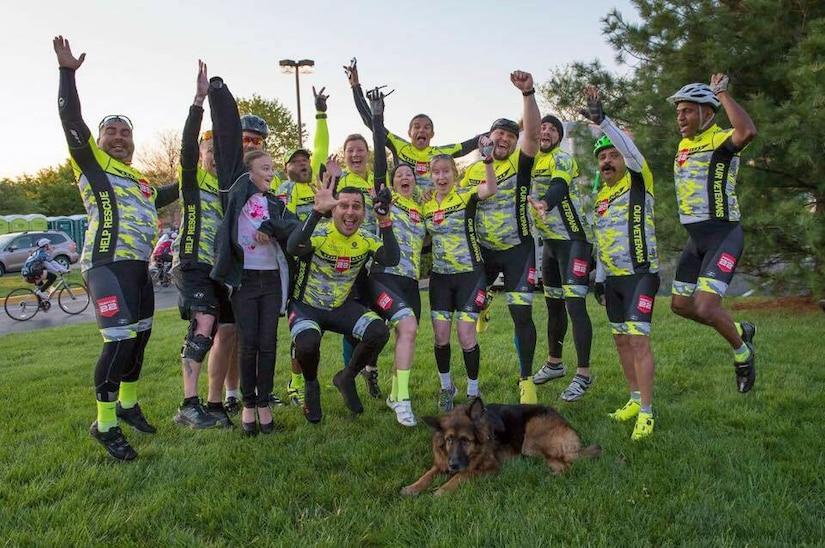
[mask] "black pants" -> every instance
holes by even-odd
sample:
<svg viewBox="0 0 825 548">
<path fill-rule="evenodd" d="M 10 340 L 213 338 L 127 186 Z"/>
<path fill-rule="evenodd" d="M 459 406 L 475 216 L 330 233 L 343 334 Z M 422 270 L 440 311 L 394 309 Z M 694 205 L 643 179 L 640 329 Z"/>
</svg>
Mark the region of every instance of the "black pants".
<svg viewBox="0 0 825 548">
<path fill-rule="evenodd" d="M 243 404 L 247 408 L 267 406 L 269 395 L 272 391 L 277 347 L 277 333 L 282 297 L 280 276 L 278 270 L 244 270 L 240 288 L 233 293 L 231 300 L 233 310 L 236 311 L 235 323 L 238 331 L 240 380 Z"/>
</svg>

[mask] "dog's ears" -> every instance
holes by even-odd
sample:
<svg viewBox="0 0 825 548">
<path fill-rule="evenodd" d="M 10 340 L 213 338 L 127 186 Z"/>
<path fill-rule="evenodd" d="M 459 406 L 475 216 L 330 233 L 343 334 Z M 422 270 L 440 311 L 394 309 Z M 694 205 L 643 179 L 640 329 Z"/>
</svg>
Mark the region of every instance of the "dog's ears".
<svg viewBox="0 0 825 548">
<path fill-rule="evenodd" d="M 503 420 L 500 416 L 495 413 L 491 412 L 486 412 L 485 417 L 491 430 L 492 429 L 493 433 L 500 433 L 505 431 L 505 425 Z"/>
<path fill-rule="evenodd" d="M 423 416 L 422 419 L 427 425 L 429 425 L 432 430 L 437 431 L 441 431 L 441 426 L 440 419 L 436 417 L 428 416 Z"/>
<path fill-rule="evenodd" d="M 480 397 L 476 397 L 470 405 L 467 413 L 473 422 L 477 422 L 483 415 L 485 410 L 483 402 Z"/>
</svg>

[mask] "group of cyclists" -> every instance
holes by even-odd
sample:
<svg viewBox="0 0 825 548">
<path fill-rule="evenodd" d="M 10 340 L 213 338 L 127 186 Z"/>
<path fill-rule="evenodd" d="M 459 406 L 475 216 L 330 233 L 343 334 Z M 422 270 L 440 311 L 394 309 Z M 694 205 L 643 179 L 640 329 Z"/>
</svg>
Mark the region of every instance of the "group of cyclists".
<svg viewBox="0 0 825 548">
<path fill-rule="evenodd" d="M 66 38 L 53 39 L 60 71 L 59 109 L 79 187 L 90 220 L 81 263 L 105 344 L 95 367 L 97 418 L 89 432 L 115 459 L 130 460 L 138 456 L 119 428 L 119 420 L 144 433 L 156 432 L 139 407 L 136 387 L 152 325 L 154 302 L 148 267 L 157 228 L 157 209 L 180 198 L 181 224 L 172 246 L 174 282 L 178 290 L 181 317 L 190 323 L 181 350 L 184 398 L 173 420 L 188 427 L 232 426 L 231 414 L 239 413 L 244 435 L 274 432 L 272 407 L 285 404 L 273 392 L 279 318 L 285 314 L 290 328 L 292 361 L 285 402 L 301 406 L 310 424 L 323 418 L 319 374 L 321 338 L 327 331 L 342 334 L 342 366 L 331 378 L 351 413 L 364 412 L 355 380 L 364 375 L 371 396 L 381 397 L 376 362 L 394 330 L 394 356 L 388 405 L 401 425 L 416 426 L 409 381 L 421 311 L 420 279 L 427 276 L 435 359 L 441 388 L 436 401 L 441 413 L 452 409 L 458 390 L 451 373 L 451 330 L 454 322 L 465 370 L 467 399 L 479 397 L 480 337 L 489 322 L 490 286 L 503 273 L 506 304 L 513 323 L 520 403 L 537 404 L 536 386 L 567 375 L 561 349 L 571 319 L 577 370 L 560 397 L 571 402 L 583 397 L 594 381 L 589 369 L 592 328 L 585 301 L 595 263 L 597 296 L 603 297 L 631 399 L 609 416 L 618 421 L 636 419 L 632 440 L 653 434 L 653 359 L 649 342 L 651 317 L 659 282 L 653 207 L 653 178 L 645 159 L 628 136 L 604 114 L 597 88 L 586 89 L 584 115 L 604 133 L 594 146 L 601 181 L 592 214 L 584 210 L 574 158 L 559 148 L 565 128 L 556 116 L 539 114 L 532 74 L 515 70 L 509 80 L 522 96 L 521 123 L 500 117 L 486 131 L 459 144 L 433 146 L 434 123 L 425 113 L 413 116 L 405 139 L 384 128 L 385 95 L 378 87 L 363 93 L 355 61 L 345 68 L 359 113 L 371 132 L 375 166 L 368 168 L 370 141 L 356 132 L 345 138 L 342 160 L 328 154 L 327 95 L 315 91 L 316 125 L 314 153 L 302 148 L 288 151 L 280 167 L 266 151 L 267 123 L 255 114 L 241 115 L 227 84 L 199 61 L 194 99 L 183 129 L 179 182 L 155 188 L 131 164 L 134 147 L 131 121 L 125 115 L 109 115 L 100 122 L 96 140 L 82 118 L 74 77 L 86 54 L 75 57 Z M 735 186 L 740 152 L 756 134 L 754 124 L 727 92 L 728 77 L 717 73 L 709 84 L 690 84 L 672 96 L 682 137 L 674 168 L 680 212 L 690 238 L 677 270 L 672 307 L 676 313 L 713 327 L 732 344 L 738 391 L 749 392 L 755 379 L 752 323 L 734 323 L 720 303 L 743 249 Z M 531 311 L 536 282 L 534 227 L 543 241 L 543 287 L 547 312 L 548 359 L 534 375 L 533 366 L 537 337 Z M 198 377 L 207 355 L 209 383 L 206 404 L 198 396 Z M 460 176 L 454 159 L 474 151 L 481 157 Z M 712 122 L 721 105 L 734 127 L 724 131 Z M 203 103 L 209 99 L 213 129 L 202 132 Z M 282 166 L 288 178 L 282 182 L 275 174 Z M 385 147 L 393 155 L 388 167 Z"/>
</svg>

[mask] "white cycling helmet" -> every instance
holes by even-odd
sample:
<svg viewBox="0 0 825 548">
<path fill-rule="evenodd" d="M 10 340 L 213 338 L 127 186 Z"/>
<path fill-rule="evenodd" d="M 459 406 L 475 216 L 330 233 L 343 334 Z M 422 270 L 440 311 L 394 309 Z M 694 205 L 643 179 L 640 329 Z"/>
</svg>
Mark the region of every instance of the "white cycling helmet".
<svg viewBox="0 0 825 548">
<path fill-rule="evenodd" d="M 682 102 L 689 102 L 708 105 L 712 107 L 714 111 L 718 110 L 721 104 L 716 94 L 710 88 L 707 84 L 701 83 L 692 83 L 684 86 L 672 96 L 668 97 L 668 102 L 675 104 Z"/>
<path fill-rule="evenodd" d="M 45 246 L 50 245 L 50 240 L 46 238 L 42 238 L 37 241 L 37 247 L 40 248 L 47 247 Z"/>
</svg>

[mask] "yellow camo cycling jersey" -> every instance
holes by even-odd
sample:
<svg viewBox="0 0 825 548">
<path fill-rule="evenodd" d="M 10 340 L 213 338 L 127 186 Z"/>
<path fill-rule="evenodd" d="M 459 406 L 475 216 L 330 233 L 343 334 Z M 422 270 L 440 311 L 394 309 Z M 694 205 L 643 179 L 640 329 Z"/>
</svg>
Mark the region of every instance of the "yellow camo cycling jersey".
<svg viewBox="0 0 825 548">
<path fill-rule="evenodd" d="M 493 164 L 498 185 L 497 193 L 486 200 L 479 202 L 476 224 L 479 241 L 483 247 L 494 250 L 505 250 L 520 244 L 526 239 L 531 238 L 527 199 L 530 188 L 530 172 L 520 183 L 518 175 L 520 152 L 518 147 L 506 160 L 495 160 Z M 469 167 L 461 182 L 461 187 L 476 186 L 486 181 L 486 174 L 483 162 L 477 162 Z"/>
<path fill-rule="evenodd" d="M 138 170 L 113 158 L 99 148 L 91 135 L 87 143 L 96 165 L 79 166 L 72 154 L 71 163 L 89 221 L 85 237 L 80 268 L 85 271 L 94 266 L 125 260 L 150 261 L 157 233 L 158 219 L 155 207 L 156 190 Z"/>
<path fill-rule="evenodd" d="M 599 191 L 595 201 L 595 236 L 600 260 L 604 266 L 608 276 L 618 276 L 642 273 L 654 273 L 658 271 L 658 262 L 654 220 L 653 176 L 645 160 L 641 173 L 628 169 L 620 180 L 611 187 L 605 183 Z"/>
<path fill-rule="evenodd" d="M 592 236 L 585 216 L 582 196 L 575 179 L 578 175 L 578 167 L 572 156 L 557 147 L 547 152 L 539 152 L 535 159 L 532 174 L 533 183 L 532 196 L 537 199 L 542 199 L 548 190 L 551 180 L 555 178 L 563 179 L 567 185 L 568 191 L 561 203 L 556 207 L 548 211 L 544 220 L 531 208 L 532 218 L 538 232 L 542 238 L 560 240 L 589 240 Z"/>
<path fill-rule="evenodd" d="M 393 192 L 393 202 L 391 212 L 391 216 L 393 223 L 393 232 L 400 248 L 400 260 L 398 265 L 390 267 L 374 263 L 371 268 L 372 273 L 386 273 L 411 278 L 417 280 L 420 274 L 420 257 L 426 231 L 423 210 L 422 206 L 414 200 Z"/>
<path fill-rule="evenodd" d="M 314 252 L 299 259 L 298 269 L 293 292 L 293 298 L 315 308 L 330 310 L 341 306 L 349 295 L 353 284 L 358 274 L 368 261 L 383 245 L 379 237 L 361 228 L 348 238 L 337 230 L 332 221 L 316 226 L 310 241 Z"/>
<path fill-rule="evenodd" d="M 223 213 L 219 194 L 217 178 L 198 166 L 196 172 L 197 188 L 188 191 L 184 190 L 182 169 L 178 170 L 180 185 L 181 213 L 180 224 L 177 237 L 172 244 L 173 260 L 173 268 L 183 262 L 202 263 L 214 265 L 215 259 L 215 239 L 223 217 Z"/>
<path fill-rule="evenodd" d="M 360 190 L 364 198 L 365 206 L 365 217 L 361 228 L 372 234 L 378 234 L 377 220 L 373 208 L 373 201 L 371 193 L 374 191 L 374 177 L 373 173 L 369 173 L 366 180 L 356 173 L 345 171 L 336 186 L 337 190 L 347 187 L 354 187 Z"/>
<path fill-rule="evenodd" d="M 478 185 L 467 188 L 453 188 L 440 204 L 434 195 L 424 206 L 425 227 L 432 237 L 433 259 L 432 271 L 441 274 L 452 274 L 472 271 L 482 263 L 481 251 L 476 231 L 476 218 L 478 206 Z"/>
<path fill-rule="evenodd" d="M 435 155 L 446 154 L 455 157 L 462 151 L 462 144 L 452 144 L 440 146 L 429 146 L 423 149 L 418 149 L 408 141 L 397 135 L 391 132 L 387 132 L 387 140 L 391 149 L 393 149 L 399 161 L 410 165 L 414 171 L 418 189 L 422 191 L 433 189 L 434 185 L 430 177 L 430 161 Z"/>
<path fill-rule="evenodd" d="M 739 205 L 735 190 L 740 158 L 730 139 L 734 129 L 722 130 L 718 125 L 714 125 L 691 139 L 685 138 L 680 141 L 674 163 L 674 176 L 680 220 L 683 225 L 708 220 L 738 221 L 740 217 Z"/>
<path fill-rule="evenodd" d="M 311 212 L 314 202 L 314 191 L 309 183 L 301 183 L 288 180 L 280 184 L 276 193 L 285 205 L 288 210 L 296 215 L 302 223 Z"/>
</svg>

